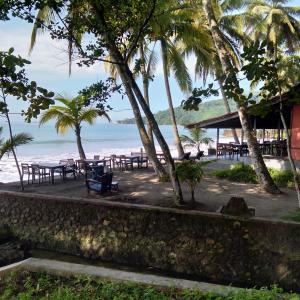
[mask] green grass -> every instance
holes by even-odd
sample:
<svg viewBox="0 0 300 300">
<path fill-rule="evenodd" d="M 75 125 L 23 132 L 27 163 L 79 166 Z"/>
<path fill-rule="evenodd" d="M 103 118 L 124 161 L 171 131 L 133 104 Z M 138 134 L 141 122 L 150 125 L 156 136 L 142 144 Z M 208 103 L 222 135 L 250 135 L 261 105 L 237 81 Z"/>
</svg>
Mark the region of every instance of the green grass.
<svg viewBox="0 0 300 300">
<path fill-rule="evenodd" d="M 252 167 L 243 163 L 238 163 L 229 169 L 221 170 L 217 170 L 212 172 L 213 175 L 220 179 L 227 179 L 231 181 L 237 182 L 250 183 L 257 183 L 257 177 Z M 279 187 L 283 187 L 294 188 L 293 175 L 290 170 L 278 170 L 269 168 L 270 174 L 274 181 Z M 300 175 L 299 178 L 300 180 Z"/>
<path fill-rule="evenodd" d="M 289 170 L 283 170 L 269 169 L 270 174 L 271 176 L 274 180 L 276 184 L 280 187 L 285 187 L 294 188 L 293 175 L 291 171 Z"/>
<path fill-rule="evenodd" d="M 177 290 L 173 288 L 165 289 L 161 289 L 130 283 L 120 283 L 102 280 L 89 277 L 61 277 L 50 275 L 43 273 L 33 273 L 22 271 L 8 276 L 0 282 L 0 300 L 14 299 L 19 300 L 39 299 L 60 300 L 92 300 L 97 299 L 106 300 L 140 300 L 144 299 L 149 300 L 163 300 L 180 299 L 185 300 L 189 299 L 194 300 L 300 300 L 299 296 L 295 294 L 284 294 L 281 289 L 274 286 L 270 289 L 263 288 L 258 290 L 252 289 L 246 290 L 226 296 L 218 296 L 211 293 L 202 293 L 201 291 L 181 290 Z"/>
<path fill-rule="evenodd" d="M 300 222 L 300 209 L 297 210 L 293 212 L 291 212 L 282 218 L 285 220 L 290 220 L 296 222 Z"/>
<path fill-rule="evenodd" d="M 219 170 L 213 171 L 212 174 L 218 178 L 223 179 L 227 179 L 231 181 L 237 182 L 250 183 L 257 183 L 257 178 L 255 172 L 252 167 L 243 163 L 238 163 L 233 166 L 229 169 Z"/>
</svg>

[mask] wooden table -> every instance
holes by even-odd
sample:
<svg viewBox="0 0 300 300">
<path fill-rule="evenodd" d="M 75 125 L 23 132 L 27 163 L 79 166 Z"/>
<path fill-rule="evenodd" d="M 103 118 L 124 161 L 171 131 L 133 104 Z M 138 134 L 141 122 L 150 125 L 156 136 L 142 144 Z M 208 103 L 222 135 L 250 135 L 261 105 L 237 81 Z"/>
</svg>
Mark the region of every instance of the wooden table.
<svg viewBox="0 0 300 300">
<path fill-rule="evenodd" d="M 88 164 L 94 165 L 98 165 L 99 163 L 103 164 L 104 167 L 106 165 L 106 161 L 108 160 L 104 159 L 83 159 L 84 162 Z"/>
<path fill-rule="evenodd" d="M 39 168 L 44 168 L 49 170 L 50 171 L 51 179 L 51 183 L 54 184 L 54 171 L 57 170 L 61 170 L 63 177 L 63 181 L 65 178 L 65 174 L 64 169 L 65 171 L 65 166 L 64 164 L 54 163 L 45 163 L 42 162 L 38 163 Z"/>
<path fill-rule="evenodd" d="M 131 168 L 133 171 L 133 163 L 136 162 L 138 163 L 138 167 L 139 169 L 140 161 L 140 156 L 138 155 L 117 155 L 116 158 L 119 159 L 121 164 L 122 164 L 122 159 L 125 160 L 129 160 L 131 164 Z"/>
</svg>

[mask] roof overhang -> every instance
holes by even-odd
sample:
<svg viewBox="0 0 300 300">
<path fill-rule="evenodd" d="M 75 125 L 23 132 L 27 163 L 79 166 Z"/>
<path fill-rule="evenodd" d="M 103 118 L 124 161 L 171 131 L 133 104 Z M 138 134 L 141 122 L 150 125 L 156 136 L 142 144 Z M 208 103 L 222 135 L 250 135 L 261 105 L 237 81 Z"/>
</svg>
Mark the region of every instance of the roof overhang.
<svg viewBox="0 0 300 300">
<path fill-rule="evenodd" d="M 260 104 L 256 104 L 249 107 L 249 115 L 250 121 L 253 127 L 257 129 L 282 129 L 283 127 L 282 123 L 281 123 L 279 111 L 280 111 L 280 104 L 281 100 L 284 104 L 283 107 L 283 111 L 287 124 L 290 124 L 291 116 L 292 104 L 287 105 L 287 101 L 292 98 L 291 91 L 283 94 L 281 98 L 278 96 L 272 98 L 266 105 L 268 112 L 263 116 L 259 115 L 255 112 Z M 190 129 L 193 128 L 220 128 L 224 129 L 231 128 L 241 128 L 241 125 L 238 113 L 237 111 L 231 113 L 205 120 L 195 123 L 186 125 L 185 127 Z M 300 83 L 293 88 L 294 91 L 300 91 Z M 297 100 L 300 102 L 300 97 L 297 95 Z"/>
</svg>

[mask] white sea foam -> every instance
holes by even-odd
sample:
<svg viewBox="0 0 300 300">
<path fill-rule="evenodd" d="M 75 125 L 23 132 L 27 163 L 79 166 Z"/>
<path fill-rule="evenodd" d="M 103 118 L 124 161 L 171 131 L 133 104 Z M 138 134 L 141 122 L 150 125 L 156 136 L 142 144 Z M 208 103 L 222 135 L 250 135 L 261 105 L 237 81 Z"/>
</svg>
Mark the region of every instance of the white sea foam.
<svg viewBox="0 0 300 300">
<path fill-rule="evenodd" d="M 60 153 L 58 144 L 56 151 L 52 155 L 39 153 L 28 155 L 18 155 L 19 163 L 39 163 L 43 162 L 58 163 L 59 160 L 68 158 L 79 159 L 78 153 L 77 151 L 71 152 L 66 152 Z M 8 156 L 4 156 L 0 161 L 0 182 L 5 183 L 17 181 L 19 180 L 19 178 L 16 166 L 14 159 L 12 155 Z M 139 152 L 141 148 L 137 147 L 128 148 L 130 147 L 118 148 L 100 149 L 95 146 L 95 151 L 90 150 L 86 154 L 87 158 L 93 158 L 94 155 L 100 155 L 100 157 L 108 156 L 112 154 L 129 154 L 132 152 Z M 171 153 L 173 157 L 177 157 L 177 152 L 174 145 L 170 145 Z M 231 140 L 230 138 L 220 138 L 220 142 L 227 142 Z M 202 144 L 201 148 L 207 155 L 207 146 Z M 196 152 L 196 149 L 187 149 L 184 151 L 191 151 L 193 156 Z M 161 151 L 159 147 L 157 147 L 157 151 Z M 76 149 L 76 145 L 74 145 L 74 150 Z"/>
</svg>

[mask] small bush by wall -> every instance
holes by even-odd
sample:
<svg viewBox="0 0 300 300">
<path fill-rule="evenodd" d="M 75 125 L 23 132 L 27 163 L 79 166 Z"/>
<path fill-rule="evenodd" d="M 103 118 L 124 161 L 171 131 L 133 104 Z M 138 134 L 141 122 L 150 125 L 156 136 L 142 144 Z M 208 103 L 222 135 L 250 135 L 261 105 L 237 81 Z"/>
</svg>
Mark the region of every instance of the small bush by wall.
<svg viewBox="0 0 300 300">
<path fill-rule="evenodd" d="M 129 264 L 142 267 L 151 267 L 165 271 L 197 276 L 205 280 L 244 285 L 253 285 L 264 286 L 276 283 L 287 289 L 300 290 L 300 225 L 286 222 L 274 222 L 258 219 L 244 219 L 232 217 L 226 217 L 217 214 L 164 208 L 158 208 L 97 200 L 79 199 L 8 192 L 0 192 L 0 225 L 8 224 L 17 236 L 30 242 L 32 246 L 43 249 L 47 249 L 111 262 Z"/>
<path fill-rule="evenodd" d="M 256 174 L 252 167 L 243 163 L 237 163 L 229 169 L 219 170 L 213 171 L 213 175 L 221 179 L 227 179 L 235 182 L 252 183 L 257 183 L 257 179 Z"/>
<path fill-rule="evenodd" d="M 249 165 L 242 163 L 238 163 L 228 169 L 220 170 L 216 170 L 211 173 L 215 176 L 220 179 L 227 179 L 231 181 L 237 182 L 250 183 L 256 183 L 258 182 L 256 174 L 253 168 Z M 270 174 L 274 181 L 279 187 L 283 187 L 294 188 L 293 175 L 291 170 L 280 170 L 269 168 Z M 299 178 L 300 181 L 300 175 Z"/>
</svg>

